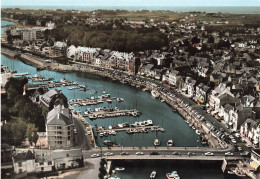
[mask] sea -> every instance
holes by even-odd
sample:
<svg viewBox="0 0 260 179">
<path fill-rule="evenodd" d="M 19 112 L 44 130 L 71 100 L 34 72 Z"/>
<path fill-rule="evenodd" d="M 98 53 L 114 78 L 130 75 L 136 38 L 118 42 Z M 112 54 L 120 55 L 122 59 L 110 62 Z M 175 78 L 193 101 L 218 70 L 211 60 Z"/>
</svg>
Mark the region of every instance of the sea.
<svg viewBox="0 0 260 179">
<path fill-rule="evenodd" d="M 217 13 L 222 12 L 220 13 L 241 14 L 260 14 L 260 6 L 57 6 L 6 6 L 2 6 L 2 8 L 12 8 L 29 9 L 38 10 L 36 9 L 54 10 L 58 9 L 67 10 L 80 10 L 91 11 L 100 9 L 107 10 L 114 10 L 121 9 L 119 10 L 137 11 L 146 10 L 155 11 L 159 10 L 176 12 L 180 13 L 185 12 L 200 12 L 213 13 Z"/>
</svg>

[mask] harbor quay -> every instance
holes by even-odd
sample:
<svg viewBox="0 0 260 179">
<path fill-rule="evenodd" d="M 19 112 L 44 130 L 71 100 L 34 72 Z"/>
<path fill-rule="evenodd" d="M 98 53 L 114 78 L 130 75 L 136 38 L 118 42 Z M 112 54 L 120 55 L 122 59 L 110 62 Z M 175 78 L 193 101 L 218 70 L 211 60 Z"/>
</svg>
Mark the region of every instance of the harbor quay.
<svg viewBox="0 0 260 179">
<path fill-rule="evenodd" d="M 159 88 L 163 86 L 166 90 L 166 86 L 160 82 L 152 80 L 148 78 L 142 76 L 138 76 L 130 75 L 122 71 L 117 71 L 117 73 L 114 73 L 114 70 L 110 69 L 103 68 L 99 68 L 92 65 L 83 64 L 78 62 L 72 66 L 70 65 L 64 65 L 52 63 L 48 66 L 49 70 L 57 70 L 62 72 L 67 71 L 78 71 L 85 72 L 97 75 L 119 81 L 123 84 L 127 84 L 134 87 L 134 86 L 138 88 L 143 88 L 147 90 L 152 91 L 154 90 L 159 92 L 160 96 L 161 99 L 165 100 L 166 103 L 172 108 L 177 107 L 177 112 L 185 119 L 192 119 L 192 121 L 195 121 L 193 117 L 189 115 L 190 113 L 183 110 L 187 107 L 185 106 L 181 106 L 181 101 L 176 100 L 176 98 L 169 97 L 166 93 L 162 92 Z M 217 138 L 216 141 L 212 135 L 207 135 L 208 140 L 210 138 L 209 142 L 210 146 L 215 147 L 219 146 L 220 147 L 226 147 L 226 145 L 221 143 Z M 87 100 L 75 101 L 69 103 L 72 104 L 76 104 L 80 102 L 89 102 L 89 104 L 97 104 L 97 101 L 102 101 L 99 99 L 85 99 Z M 197 127 L 203 122 L 196 120 L 194 127 Z M 209 131 L 206 126 L 201 129 L 206 129 L 206 131 Z M 168 90 L 170 91 L 171 90 L 168 86 Z M 136 85 L 131 85 L 131 84 L 135 84 Z M 151 84 L 156 84 L 156 87 L 155 85 Z M 30 60 L 31 58 L 27 59 Z M 184 96 L 181 97 L 185 98 Z M 9 49 L 8 52 L 10 51 Z M 117 98 L 112 98 L 115 99 Z"/>
</svg>

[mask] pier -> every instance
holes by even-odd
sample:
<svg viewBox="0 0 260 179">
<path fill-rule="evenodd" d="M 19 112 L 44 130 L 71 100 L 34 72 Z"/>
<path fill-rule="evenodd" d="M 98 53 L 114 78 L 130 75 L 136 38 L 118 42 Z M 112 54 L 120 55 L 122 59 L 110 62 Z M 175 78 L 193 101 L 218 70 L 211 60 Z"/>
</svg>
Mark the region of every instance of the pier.
<svg viewBox="0 0 260 179">
<path fill-rule="evenodd" d="M 86 99 L 80 99 L 72 100 L 68 103 L 71 105 L 77 105 L 81 106 L 94 105 L 105 102 L 105 101 L 111 103 L 113 99 L 114 100 L 117 98 L 115 97 L 107 97 L 101 96 L 100 98 Z"/>
<path fill-rule="evenodd" d="M 118 128 L 118 129 L 116 128 L 112 129 L 108 129 L 98 128 L 96 131 L 99 133 L 108 133 L 112 131 L 119 132 L 126 131 L 130 130 L 129 131 L 132 129 L 133 130 L 135 129 L 138 133 L 140 130 L 140 132 L 144 130 L 145 129 L 153 129 L 151 128 L 156 129 L 162 129 L 158 126 L 146 126 L 142 127 L 133 127 L 129 128 L 131 127 L 123 128 Z M 157 130 L 160 131 L 162 130 Z"/>
<path fill-rule="evenodd" d="M 134 109 L 135 110 L 123 110 L 107 111 L 103 111 L 89 112 L 89 114 L 82 115 L 85 117 L 89 117 L 90 119 L 103 118 L 111 117 L 128 116 L 132 116 L 136 117 L 140 115 L 141 113 L 138 111 Z M 86 103 L 86 104 L 90 104 L 88 103 L 90 102 Z"/>
</svg>

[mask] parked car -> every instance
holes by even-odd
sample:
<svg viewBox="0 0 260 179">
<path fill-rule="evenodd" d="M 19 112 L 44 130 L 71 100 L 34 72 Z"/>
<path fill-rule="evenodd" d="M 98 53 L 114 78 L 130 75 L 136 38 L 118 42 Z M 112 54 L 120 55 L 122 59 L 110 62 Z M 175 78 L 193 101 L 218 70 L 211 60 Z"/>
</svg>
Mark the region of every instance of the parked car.
<svg viewBox="0 0 260 179">
<path fill-rule="evenodd" d="M 208 156 L 214 156 L 214 153 L 210 152 L 206 152 L 205 155 Z"/>
<path fill-rule="evenodd" d="M 181 154 L 177 152 L 173 152 L 172 155 L 181 155 Z"/>
<path fill-rule="evenodd" d="M 92 153 L 91 158 L 95 158 L 100 157 L 100 154 L 93 154 Z"/>
<path fill-rule="evenodd" d="M 107 152 L 103 154 L 105 155 L 103 156 L 110 156 L 115 155 L 111 152 Z"/>
<path fill-rule="evenodd" d="M 129 153 L 127 152 L 122 152 L 119 154 L 124 155 L 129 155 Z"/>
<path fill-rule="evenodd" d="M 159 153 L 157 152 L 150 152 L 150 155 L 159 155 Z"/>
<path fill-rule="evenodd" d="M 228 156 L 233 156 L 234 154 L 230 152 L 226 152 L 225 155 Z"/>
<path fill-rule="evenodd" d="M 140 152 L 136 152 L 136 155 L 144 155 L 144 153 L 139 151 Z"/>
</svg>

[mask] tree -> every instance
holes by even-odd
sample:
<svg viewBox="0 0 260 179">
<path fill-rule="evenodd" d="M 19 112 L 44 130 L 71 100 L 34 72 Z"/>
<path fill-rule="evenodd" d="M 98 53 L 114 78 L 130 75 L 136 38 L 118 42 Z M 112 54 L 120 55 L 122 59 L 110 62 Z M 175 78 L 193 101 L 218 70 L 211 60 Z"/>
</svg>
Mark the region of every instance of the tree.
<svg viewBox="0 0 260 179">
<path fill-rule="evenodd" d="M 9 145 L 20 146 L 25 139 L 26 137 L 26 130 L 27 126 L 26 123 L 19 118 L 17 119 L 13 119 L 9 122 L 8 122 L 1 127 L 1 142 L 9 144 Z"/>
<path fill-rule="evenodd" d="M 27 127 L 26 135 L 31 146 L 32 144 L 33 146 L 33 142 L 35 145 L 36 146 L 37 141 L 39 137 L 37 133 L 38 132 L 38 128 L 36 128 L 34 124 L 29 123 Z"/>
</svg>

